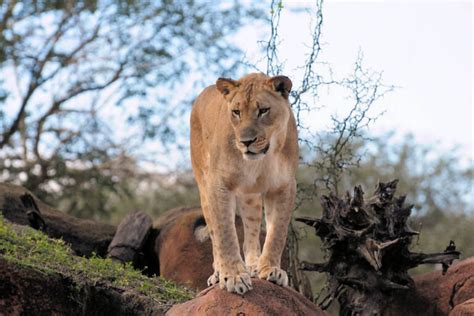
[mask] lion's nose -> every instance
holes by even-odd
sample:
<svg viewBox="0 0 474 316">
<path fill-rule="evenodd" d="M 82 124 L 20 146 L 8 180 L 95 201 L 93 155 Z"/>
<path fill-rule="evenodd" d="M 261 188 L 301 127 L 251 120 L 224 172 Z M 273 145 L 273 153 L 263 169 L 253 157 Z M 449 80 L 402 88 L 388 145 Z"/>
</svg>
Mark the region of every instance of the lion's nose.
<svg viewBox="0 0 474 316">
<path fill-rule="evenodd" d="M 252 138 L 254 139 L 242 141 L 241 139 L 241 143 L 245 145 L 247 147 L 248 147 L 254 142 L 258 139 L 256 138 Z"/>
</svg>

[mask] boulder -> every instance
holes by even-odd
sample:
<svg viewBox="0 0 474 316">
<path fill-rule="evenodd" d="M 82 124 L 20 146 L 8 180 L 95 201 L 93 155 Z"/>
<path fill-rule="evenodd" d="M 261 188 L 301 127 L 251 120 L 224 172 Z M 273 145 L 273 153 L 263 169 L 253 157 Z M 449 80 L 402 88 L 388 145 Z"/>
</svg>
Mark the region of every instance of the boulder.
<svg viewBox="0 0 474 316">
<path fill-rule="evenodd" d="M 421 275 L 414 278 L 416 284 L 417 292 L 425 299 L 433 305 L 436 305 L 442 313 L 447 314 L 456 306 L 470 299 L 474 298 L 474 256 L 457 263 L 448 269 L 447 273 L 443 276 L 441 271 L 437 271 Z"/>
<path fill-rule="evenodd" d="M 240 295 L 222 290 L 216 285 L 203 291 L 194 299 L 184 303 L 176 305 L 167 312 L 166 316 L 199 315 L 207 316 L 216 315 L 306 315 L 328 315 L 316 305 L 294 290 L 287 287 L 281 287 L 267 281 L 256 279 L 252 279 L 254 289 L 242 295 Z"/>
<path fill-rule="evenodd" d="M 170 210 L 159 217 L 154 224 L 154 228 L 158 233 L 158 237 L 154 243 L 155 251 L 159 260 L 159 272 L 162 277 L 173 281 L 179 284 L 188 286 L 194 289 L 201 290 L 207 288 L 207 279 L 213 272 L 212 264 L 213 260 L 212 251 L 212 247 L 207 228 L 201 208 L 178 208 Z M 236 217 L 236 227 L 241 250 L 244 235 L 242 222 L 240 217 Z M 288 269 L 288 253 L 285 251 L 282 257 L 282 265 L 283 269 Z M 261 245 L 263 245 L 266 234 L 262 231 L 260 238 Z"/>
<path fill-rule="evenodd" d="M 143 253 L 143 249 L 152 228 L 152 220 L 150 216 L 142 212 L 133 212 L 135 213 L 128 214 L 121 222 L 117 228 L 115 235 L 108 247 L 108 252 L 107 256 L 114 260 L 122 262 L 131 262 L 136 266 L 139 262 L 143 261 L 144 254 Z"/>
<path fill-rule="evenodd" d="M 461 316 L 474 315 L 474 298 L 472 298 L 454 307 L 454 309 L 450 312 L 449 316 Z"/>
<path fill-rule="evenodd" d="M 473 257 L 460 261 L 449 268 L 444 276 L 441 271 L 436 271 L 424 274 L 414 277 L 415 285 L 415 289 L 408 291 L 400 291 L 398 295 L 394 296 L 387 310 L 384 311 L 383 315 L 402 315 L 406 316 L 417 315 L 447 315 L 459 305 L 473 298 L 474 298 L 474 256 Z"/>
<path fill-rule="evenodd" d="M 174 209 L 167 212 L 155 222 L 155 228 L 160 232 L 154 245 L 156 254 L 158 254 L 159 262 L 159 272 L 162 277 L 173 281 L 179 284 L 186 285 L 195 289 L 201 290 L 207 287 L 207 278 L 213 273 L 212 264 L 212 247 L 208 236 L 202 231 L 205 226 L 205 222 L 200 208 L 184 208 L 180 209 Z M 198 234 L 203 235 L 196 238 Z"/>
</svg>

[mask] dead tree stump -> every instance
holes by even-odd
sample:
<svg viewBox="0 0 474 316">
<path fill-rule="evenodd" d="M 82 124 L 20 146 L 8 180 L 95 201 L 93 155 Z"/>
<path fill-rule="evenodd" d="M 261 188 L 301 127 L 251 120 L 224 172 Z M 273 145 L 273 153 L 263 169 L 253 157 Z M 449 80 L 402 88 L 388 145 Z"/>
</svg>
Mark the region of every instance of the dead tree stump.
<svg viewBox="0 0 474 316">
<path fill-rule="evenodd" d="M 315 228 L 315 233 L 323 242 L 323 247 L 329 252 L 329 262 L 318 264 L 303 262 L 300 269 L 328 273 L 328 295 L 319 303 L 323 309 L 328 307 L 335 298 L 339 300 L 341 307 L 340 315 L 381 315 L 389 304 L 393 295 L 414 288 L 414 282 L 407 271 L 423 263 L 441 263 L 445 272 L 453 260 L 459 258 L 460 253 L 456 249 L 452 240 L 444 252 L 432 254 L 412 253 L 409 249 L 413 236 L 420 234 L 412 229 L 407 224 L 413 205 L 405 205 L 405 196 L 394 197 L 398 180 L 387 183 L 379 183 L 372 198 L 365 200 L 363 189 L 359 186 L 355 187 L 353 195 L 348 192 L 344 198 L 339 198 L 333 194 L 322 197 L 323 214 L 321 219 L 307 218 L 299 218 L 295 219 Z"/>
<path fill-rule="evenodd" d="M 117 228 L 115 235 L 108 248 L 108 252 L 107 256 L 117 261 L 126 262 L 132 262 L 135 266 L 139 261 L 143 261 L 144 254 L 143 253 L 143 247 L 152 228 L 152 220 L 150 216 L 142 212 L 136 212 L 126 216 L 121 222 Z"/>
</svg>

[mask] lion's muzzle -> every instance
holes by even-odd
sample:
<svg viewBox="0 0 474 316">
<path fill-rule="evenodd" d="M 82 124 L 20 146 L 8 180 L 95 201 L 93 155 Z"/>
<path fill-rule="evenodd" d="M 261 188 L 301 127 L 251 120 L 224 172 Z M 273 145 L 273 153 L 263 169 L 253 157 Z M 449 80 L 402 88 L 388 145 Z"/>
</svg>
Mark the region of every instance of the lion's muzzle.
<svg viewBox="0 0 474 316">
<path fill-rule="evenodd" d="M 249 147 L 248 146 L 244 152 L 243 151 L 243 156 L 245 160 L 258 160 L 264 157 L 265 155 L 268 151 L 270 147 L 270 144 L 267 144 L 263 149 L 259 150 L 252 149 Z"/>
</svg>

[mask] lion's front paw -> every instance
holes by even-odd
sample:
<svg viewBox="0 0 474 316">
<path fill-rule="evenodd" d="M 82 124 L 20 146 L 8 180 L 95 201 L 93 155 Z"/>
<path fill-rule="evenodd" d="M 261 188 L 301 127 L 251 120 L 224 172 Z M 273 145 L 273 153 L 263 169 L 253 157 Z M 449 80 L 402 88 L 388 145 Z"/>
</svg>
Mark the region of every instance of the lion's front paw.
<svg viewBox="0 0 474 316">
<path fill-rule="evenodd" d="M 208 286 L 212 286 L 218 283 L 219 281 L 219 273 L 218 271 L 214 271 L 214 273 L 208 278 L 207 283 Z"/>
<path fill-rule="evenodd" d="M 258 272 L 257 265 L 253 265 L 249 266 L 248 265 L 246 266 L 248 271 L 249 271 L 251 277 L 256 277 L 258 276 Z"/>
<path fill-rule="evenodd" d="M 253 289 L 250 274 L 243 268 L 237 268 L 235 269 L 230 269 L 225 272 L 224 273 L 225 269 L 220 273 L 219 278 L 220 288 L 225 289 L 230 292 L 234 292 L 242 295 L 248 291 Z"/>
<path fill-rule="evenodd" d="M 278 267 L 265 267 L 258 270 L 258 277 L 261 279 L 267 280 L 281 286 L 287 286 L 288 284 L 288 277 L 286 272 L 280 268 Z"/>
<path fill-rule="evenodd" d="M 245 263 L 247 264 L 245 265 L 248 272 L 250 273 L 251 277 L 256 277 L 258 274 L 258 268 L 257 270 L 258 264 L 258 258 L 246 258 Z"/>
</svg>

